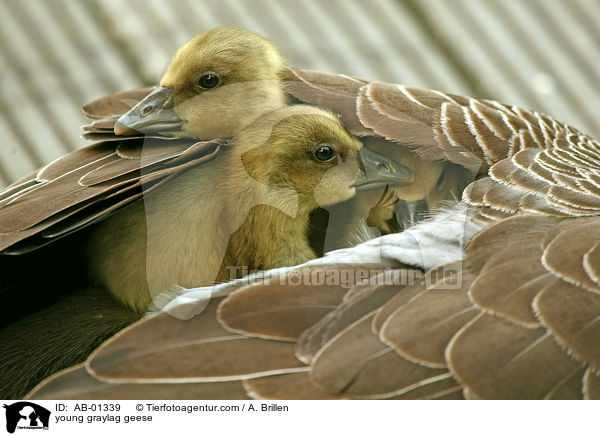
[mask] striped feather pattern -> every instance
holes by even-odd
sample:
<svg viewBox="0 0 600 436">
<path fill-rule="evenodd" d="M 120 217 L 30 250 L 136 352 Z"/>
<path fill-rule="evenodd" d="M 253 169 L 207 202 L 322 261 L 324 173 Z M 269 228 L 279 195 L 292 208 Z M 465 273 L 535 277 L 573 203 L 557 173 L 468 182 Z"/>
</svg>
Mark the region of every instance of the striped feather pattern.
<svg viewBox="0 0 600 436">
<path fill-rule="evenodd" d="M 453 240 L 458 247 L 462 243 L 433 220 L 420 226 L 421 232 L 392 235 L 344 251 L 288 271 L 267 281 L 231 290 L 225 300 L 212 300 L 211 308 L 185 322 L 163 313 L 143 320 L 104 343 L 85 363 L 86 375 L 78 367 L 49 378 L 30 394 L 31 398 L 86 398 L 99 391 L 103 398 L 120 398 L 127 386 L 129 399 L 155 395 L 149 386 L 159 382 L 157 391 L 177 399 L 177 389 L 169 390 L 168 386 L 179 385 L 183 396 L 198 388 L 200 392 L 210 392 L 212 383 L 234 383 L 232 398 L 339 398 L 600 399 L 600 305 L 599 144 L 587 136 L 544 115 L 504 104 L 321 73 L 289 70 L 288 91 L 300 101 L 332 107 L 356 136 L 379 136 L 414 149 L 425 158 L 454 162 L 479 176 L 464 192 L 463 201 L 476 215 L 469 220 L 487 224 L 468 241 L 464 262 L 435 266 L 414 283 L 372 285 L 369 279 L 416 270 L 417 261 L 407 263 L 406 239 L 412 236 L 435 247 Z M 336 278 L 343 271 L 362 277 L 350 287 L 334 282 L 325 286 L 296 281 L 317 265 Z M 198 323 L 212 325 L 215 331 L 198 329 Z M 30 189 L 31 180 L 25 180 L 23 189 Z"/>
<path fill-rule="evenodd" d="M 26 179 L 8 187 L 0 196 L 0 251 L 7 254 L 18 254 L 30 251 L 103 219 L 169 180 L 188 168 L 211 159 L 216 155 L 221 147 L 227 145 L 227 141 L 197 141 L 135 137 L 97 143 L 69 154 L 51 163 Z"/>
</svg>

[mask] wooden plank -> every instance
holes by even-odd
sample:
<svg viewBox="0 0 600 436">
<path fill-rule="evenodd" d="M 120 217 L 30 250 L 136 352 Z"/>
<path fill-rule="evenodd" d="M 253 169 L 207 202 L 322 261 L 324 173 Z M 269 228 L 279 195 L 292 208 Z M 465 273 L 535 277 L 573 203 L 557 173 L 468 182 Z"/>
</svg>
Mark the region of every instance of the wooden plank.
<svg viewBox="0 0 600 436">
<path fill-rule="evenodd" d="M 85 101 L 116 90 L 148 85 L 157 81 L 177 46 L 195 34 L 220 25 L 232 25 L 253 30 L 275 41 L 286 54 L 292 65 L 359 76 L 365 78 L 440 89 L 461 94 L 475 94 L 542 111 L 595 135 L 600 135 L 600 62 L 600 0 L 584 0 L 360 0 L 178 0 L 54 0 L 0 1 L 0 70 L 3 80 L 0 125 L 0 187 L 67 151 L 85 144 L 80 138 L 79 126 L 83 121 L 79 107 Z"/>
<path fill-rule="evenodd" d="M 52 89 L 56 89 L 56 76 L 43 74 L 46 70 L 41 55 L 19 29 L 16 20 L 6 7 L 0 17 L 0 54 L 3 67 L 2 84 L 3 99 L 1 103 L 3 112 L 11 124 L 20 123 L 19 129 L 27 139 L 28 143 L 35 148 L 33 160 L 39 164 L 47 162 L 68 151 L 78 136 L 78 132 L 68 137 L 60 129 L 61 122 L 58 116 L 63 111 L 67 114 L 71 106 L 64 103 L 64 94 L 57 92 L 56 100 L 51 99 Z M 71 118 L 75 125 L 79 125 L 80 120 L 65 114 L 65 118 Z"/>
</svg>

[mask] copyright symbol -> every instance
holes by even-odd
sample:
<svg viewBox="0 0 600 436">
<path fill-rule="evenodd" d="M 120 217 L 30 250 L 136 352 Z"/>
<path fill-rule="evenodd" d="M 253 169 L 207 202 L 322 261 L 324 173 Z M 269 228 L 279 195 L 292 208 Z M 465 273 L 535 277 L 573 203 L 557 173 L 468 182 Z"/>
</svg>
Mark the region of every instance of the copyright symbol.
<svg viewBox="0 0 600 436">
<path fill-rule="evenodd" d="M 137 404 L 136 406 L 136 410 L 139 411 L 143 411 L 143 405 L 141 404 Z"/>
</svg>

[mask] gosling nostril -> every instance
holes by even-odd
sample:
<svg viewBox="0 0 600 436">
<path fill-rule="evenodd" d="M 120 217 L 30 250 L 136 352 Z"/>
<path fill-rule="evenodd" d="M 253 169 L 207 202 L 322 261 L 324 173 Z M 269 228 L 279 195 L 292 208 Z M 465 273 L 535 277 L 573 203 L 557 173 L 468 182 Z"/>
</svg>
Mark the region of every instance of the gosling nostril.
<svg viewBox="0 0 600 436">
<path fill-rule="evenodd" d="M 376 166 L 377 166 L 377 169 L 381 171 L 385 171 L 389 173 L 391 172 L 391 169 L 388 163 L 384 162 L 378 162 Z"/>
<path fill-rule="evenodd" d="M 154 111 L 155 107 L 153 105 L 149 105 L 145 107 L 144 107 L 142 111 L 142 115 L 145 116 L 150 114 Z"/>
</svg>

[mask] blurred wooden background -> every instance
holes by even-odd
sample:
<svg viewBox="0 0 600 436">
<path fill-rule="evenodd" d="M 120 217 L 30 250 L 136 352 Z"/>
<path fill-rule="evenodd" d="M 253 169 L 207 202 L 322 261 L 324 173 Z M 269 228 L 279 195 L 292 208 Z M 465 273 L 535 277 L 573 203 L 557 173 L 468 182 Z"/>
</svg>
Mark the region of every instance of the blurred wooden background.
<svg viewBox="0 0 600 436">
<path fill-rule="evenodd" d="M 84 121 L 80 111 L 81 104 L 111 92 L 154 84 L 179 45 L 198 33 L 220 25 L 232 25 L 253 30 L 275 41 L 287 56 L 289 65 L 354 75 L 360 77 L 495 99 L 541 111 L 595 136 L 600 137 L 600 0 L 1 0 L 0 7 L 0 188 L 65 153 L 86 144 L 80 137 L 79 127 Z"/>
</svg>

